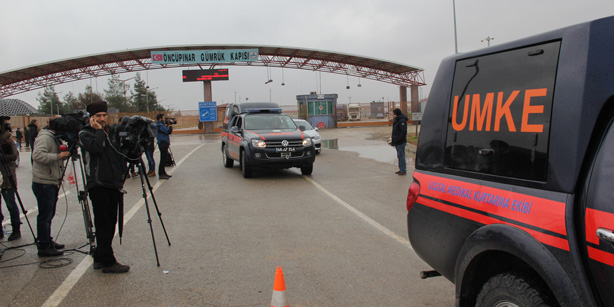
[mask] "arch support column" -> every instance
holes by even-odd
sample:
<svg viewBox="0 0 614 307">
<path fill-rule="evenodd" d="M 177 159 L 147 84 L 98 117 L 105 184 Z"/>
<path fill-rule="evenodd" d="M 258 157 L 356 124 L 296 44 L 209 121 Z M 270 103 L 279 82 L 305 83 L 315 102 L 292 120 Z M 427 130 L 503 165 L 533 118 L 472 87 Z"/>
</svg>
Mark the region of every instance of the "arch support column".
<svg viewBox="0 0 614 307">
<path fill-rule="evenodd" d="M 421 112 L 421 107 L 419 101 L 419 92 L 418 85 L 411 85 L 411 113 L 417 113 Z"/>
<path fill-rule="evenodd" d="M 399 98 L 400 103 L 400 107 L 401 111 L 403 114 L 407 114 L 407 87 L 405 86 L 401 86 L 399 87 L 400 91 L 400 100 Z"/>
</svg>

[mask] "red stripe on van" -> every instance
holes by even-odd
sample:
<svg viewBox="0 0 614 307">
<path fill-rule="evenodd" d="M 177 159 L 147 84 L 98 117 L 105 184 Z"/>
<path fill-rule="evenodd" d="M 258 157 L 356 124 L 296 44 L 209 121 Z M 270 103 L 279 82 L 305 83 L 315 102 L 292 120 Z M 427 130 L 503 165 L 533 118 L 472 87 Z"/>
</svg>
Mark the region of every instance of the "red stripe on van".
<svg viewBox="0 0 614 307">
<path fill-rule="evenodd" d="M 418 198 L 417 202 L 426 206 L 463 218 L 475 221 L 486 225 L 497 224 L 506 224 L 524 230 L 540 242 L 566 251 L 570 251 L 569 244 L 567 240 L 553 236 L 531 229 L 524 227 L 495 218 L 449 205 L 428 199 L 422 198 Z"/>
<path fill-rule="evenodd" d="M 587 246 L 589 257 L 594 260 L 605 264 L 614 267 L 614 254 L 609 253 L 589 246 L 588 248 Z"/>
<path fill-rule="evenodd" d="M 420 196 L 425 196 L 466 207 L 466 209 L 459 208 L 439 202 L 426 202 L 424 198 L 417 199 L 421 203 L 428 203 L 431 207 L 485 224 L 500 223 L 509 224 L 527 231 L 540 242 L 566 250 L 570 250 L 567 240 L 549 235 L 498 219 L 497 216 L 566 236 L 565 217 L 565 203 L 515 192 L 485 186 L 431 175 L 423 174 L 416 171 L 413 176 L 421 183 Z M 485 213 L 477 213 L 467 209 L 472 209 Z"/>
</svg>

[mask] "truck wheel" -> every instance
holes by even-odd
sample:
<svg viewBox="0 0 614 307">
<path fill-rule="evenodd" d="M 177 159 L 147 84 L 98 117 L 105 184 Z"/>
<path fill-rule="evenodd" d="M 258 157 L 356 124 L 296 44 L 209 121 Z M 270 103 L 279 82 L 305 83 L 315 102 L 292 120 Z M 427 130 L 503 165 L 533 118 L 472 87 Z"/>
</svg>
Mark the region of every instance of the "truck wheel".
<svg viewBox="0 0 614 307">
<path fill-rule="evenodd" d="M 245 151 L 242 151 L 241 154 L 241 167 L 242 173 L 244 178 L 250 178 L 253 176 L 253 172 L 252 168 L 248 165 Z"/>
<path fill-rule="evenodd" d="M 313 163 L 309 163 L 311 164 L 305 165 L 300 167 L 302 175 L 311 175 L 313 170 Z"/>
<path fill-rule="evenodd" d="M 482 287 L 476 301 L 476 306 L 490 307 L 517 306 L 556 306 L 556 303 L 547 287 L 538 280 L 529 276 L 521 275 L 511 272 L 496 275 L 490 278 Z"/>
<path fill-rule="evenodd" d="M 232 167 L 234 163 L 234 162 L 235 161 L 228 157 L 227 150 L 227 146 L 225 143 L 222 148 L 223 162 L 224 166 L 228 168 Z"/>
</svg>

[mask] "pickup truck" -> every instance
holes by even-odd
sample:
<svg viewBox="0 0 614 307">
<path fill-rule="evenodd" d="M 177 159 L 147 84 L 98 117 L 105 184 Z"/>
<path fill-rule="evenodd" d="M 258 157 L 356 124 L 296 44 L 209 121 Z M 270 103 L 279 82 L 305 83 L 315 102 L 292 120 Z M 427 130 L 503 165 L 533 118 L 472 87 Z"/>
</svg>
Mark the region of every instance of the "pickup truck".
<svg viewBox="0 0 614 307">
<path fill-rule="evenodd" d="M 228 104 L 222 132 L 221 148 L 223 165 L 228 168 L 233 167 L 234 161 L 238 161 L 244 178 L 252 178 L 254 169 L 283 169 L 295 167 L 300 168 L 302 175 L 311 175 L 316 152 L 312 138 L 303 133 L 305 127 L 299 128 L 291 117 L 284 113 L 277 103 L 239 103 L 241 104 Z"/>
<path fill-rule="evenodd" d="M 413 250 L 435 270 L 423 272 L 423 277 L 442 275 L 456 285 L 456 306 L 614 306 L 614 152 L 614 17 L 608 17 L 472 52 L 454 55 L 443 60 L 436 75 L 424 113 L 416 156 L 416 167 L 406 200 L 408 234 Z"/>
</svg>

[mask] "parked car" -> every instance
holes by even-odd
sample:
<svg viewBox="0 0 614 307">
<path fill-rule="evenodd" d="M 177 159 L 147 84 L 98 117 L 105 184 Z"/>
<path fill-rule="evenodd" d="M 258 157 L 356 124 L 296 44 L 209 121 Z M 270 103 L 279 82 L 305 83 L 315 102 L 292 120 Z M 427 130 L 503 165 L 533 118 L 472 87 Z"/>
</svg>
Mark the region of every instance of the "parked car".
<svg viewBox="0 0 614 307">
<path fill-rule="evenodd" d="M 614 306 L 614 191 L 612 185 L 614 167 L 614 16 L 475 51 L 451 56 L 443 60 L 436 75 L 424 114 L 416 155 L 416 168 L 406 201 L 408 236 L 415 252 L 436 271 L 423 271 L 422 278 L 441 275 L 456 284 L 456 306 Z"/>
<path fill-rule="evenodd" d="M 318 134 L 318 129 L 317 127 L 315 128 L 309 124 L 310 123 L 305 120 L 299 119 L 294 119 L 295 122 L 303 132 L 303 133 L 309 137 L 311 137 L 316 150 L 316 154 L 320 154 L 321 152 L 322 146 L 321 137 L 319 133 Z"/>
</svg>

